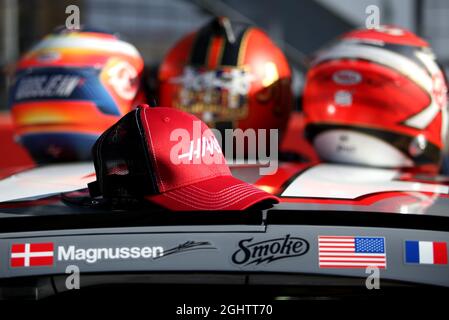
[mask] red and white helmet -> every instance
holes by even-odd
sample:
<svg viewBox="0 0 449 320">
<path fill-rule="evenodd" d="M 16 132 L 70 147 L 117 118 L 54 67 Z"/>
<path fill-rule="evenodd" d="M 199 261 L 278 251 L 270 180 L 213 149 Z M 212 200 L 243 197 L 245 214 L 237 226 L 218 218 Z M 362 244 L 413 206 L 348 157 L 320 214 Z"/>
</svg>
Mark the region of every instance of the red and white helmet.
<svg viewBox="0 0 449 320">
<path fill-rule="evenodd" d="M 336 162 L 383 167 L 416 167 L 424 170 L 437 171 L 445 143 L 447 124 L 447 89 L 445 77 L 437 62 L 428 43 L 414 34 L 401 28 L 383 26 L 377 29 L 365 29 L 352 31 L 344 35 L 329 47 L 318 53 L 307 76 L 303 102 L 303 106 L 306 119 L 306 134 L 323 160 Z"/>
</svg>

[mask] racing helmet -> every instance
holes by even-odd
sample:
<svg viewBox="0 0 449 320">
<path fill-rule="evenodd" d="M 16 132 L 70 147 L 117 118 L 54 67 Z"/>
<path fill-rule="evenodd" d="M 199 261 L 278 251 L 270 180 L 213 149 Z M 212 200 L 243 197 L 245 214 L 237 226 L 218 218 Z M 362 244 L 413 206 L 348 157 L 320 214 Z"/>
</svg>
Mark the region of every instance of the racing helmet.
<svg viewBox="0 0 449 320">
<path fill-rule="evenodd" d="M 286 58 L 282 52 L 261 29 L 242 23 L 231 23 L 227 17 L 217 17 L 197 31 L 185 36 L 168 52 L 159 69 L 159 95 L 160 105 L 178 108 L 197 116 L 210 126 L 219 130 L 240 128 L 244 131 L 249 128 L 260 129 L 280 129 L 281 132 L 285 128 L 292 108 L 291 71 Z"/>
<path fill-rule="evenodd" d="M 407 30 L 390 26 L 382 26 L 377 29 L 360 29 L 345 34 L 332 44 L 317 54 L 307 75 L 303 99 L 303 106 L 306 122 L 306 135 L 313 145 L 322 160 L 343 163 L 382 167 L 412 168 L 435 172 L 438 168 L 445 143 L 447 124 L 447 88 L 445 76 L 427 42 Z"/>
<path fill-rule="evenodd" d="M 47 36 L 39 42 L 19 60 L 13 82 L 10 88 L 8 101 L 15 127 L 16 138 L 30 153 L 34 160 L 38 163 L 87 160 L 91 158 L 91 148 L 99 135 L 113 124 L 137 104 L 146 100 L 141 81 L 144 63 L 142 57 L 134 46 L 122 40 L 117 35 L 85 28 L 81 30 L 60 29 Z"/>
</svg>

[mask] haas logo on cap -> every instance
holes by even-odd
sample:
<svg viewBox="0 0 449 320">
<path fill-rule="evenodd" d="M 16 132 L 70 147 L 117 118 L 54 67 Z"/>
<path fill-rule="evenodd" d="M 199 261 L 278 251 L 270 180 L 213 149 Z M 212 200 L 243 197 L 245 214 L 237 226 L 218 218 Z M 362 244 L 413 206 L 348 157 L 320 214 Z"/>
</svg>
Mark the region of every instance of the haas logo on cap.
<svg viewBox="0 0 449 320">
<path fill-rule="evenodd" d="M 202 163 L 206 164 L 219 163 L 224 163 L 224 160 L 221 148 L 219 143 L 215 136 L 209 128 L 202 132 L 202 122 L 198 120 L 193 122 L 192 136 L 188 130 L 180 128 L 173 131 L 170 136 L 170 141 L 180 141 L 172 147 L 170 154 L 170 158 L 173 164 L 198 164 Z"/>
<path fill-rule="evenodd" d="M 205 137 L 199 138 L 195 140 L 190 141 L 189 151 L 185 153 L 178 155 L 178 159 L 183 159 L 187 158 L 190 161 L 192 161 L 194 157 L 197 159 L 203 158 L 206 154 L 213 156 L 215 152 L 221 154 L 222 151 L 215 136 Z"/>
</svg>

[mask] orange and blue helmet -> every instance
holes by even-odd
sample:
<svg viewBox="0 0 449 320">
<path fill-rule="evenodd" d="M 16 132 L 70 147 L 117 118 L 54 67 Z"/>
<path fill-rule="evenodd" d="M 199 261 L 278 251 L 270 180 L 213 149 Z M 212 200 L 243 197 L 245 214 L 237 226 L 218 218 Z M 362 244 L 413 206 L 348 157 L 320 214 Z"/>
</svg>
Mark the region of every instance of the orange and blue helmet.
<svg viewBox="0 0 449 320">
<path fill-rule="evenodd" d="M 72 30 L 62 29 L 47 36 L 38 43 L 20 59 L 10 91 L 8 102 L 16 129 L 16 137 L 23 146 L 28 149 L 34 160 L 40 163 L 50 162 L 87 160 L 91 158 L 91 148 L 99 135 L 135 106 L 146 99 L 141 81 L 144 65 L 143 59 L 136 48 L 113 34 L 88 29 Z"/>
</svg>

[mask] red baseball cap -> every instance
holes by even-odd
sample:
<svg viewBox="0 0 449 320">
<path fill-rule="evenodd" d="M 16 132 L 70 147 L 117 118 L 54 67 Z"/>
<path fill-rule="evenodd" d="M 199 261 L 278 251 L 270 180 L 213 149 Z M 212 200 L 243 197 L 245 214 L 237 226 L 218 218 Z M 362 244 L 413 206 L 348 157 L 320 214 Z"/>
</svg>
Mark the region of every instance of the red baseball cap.
<svg viewBox="0 0 449 320">
<path fill-rule="evenodd" d="M 204 122 L 192 115 L 174 108 L 140 106 L 128 113 L 99 137 L 93 148 L 93 152 L 97 181 L 88 185 L 91 196 L 102 196 L 106 199 L 144 199 L 167 209 L 179 211 L 202 210 L 243 210 L 257 204 L 269 206 L 278 202 L 278 198 L 247 183 L 233 177 L 222 153 L 220 146 L 213 133 Z"/>
</svg>

